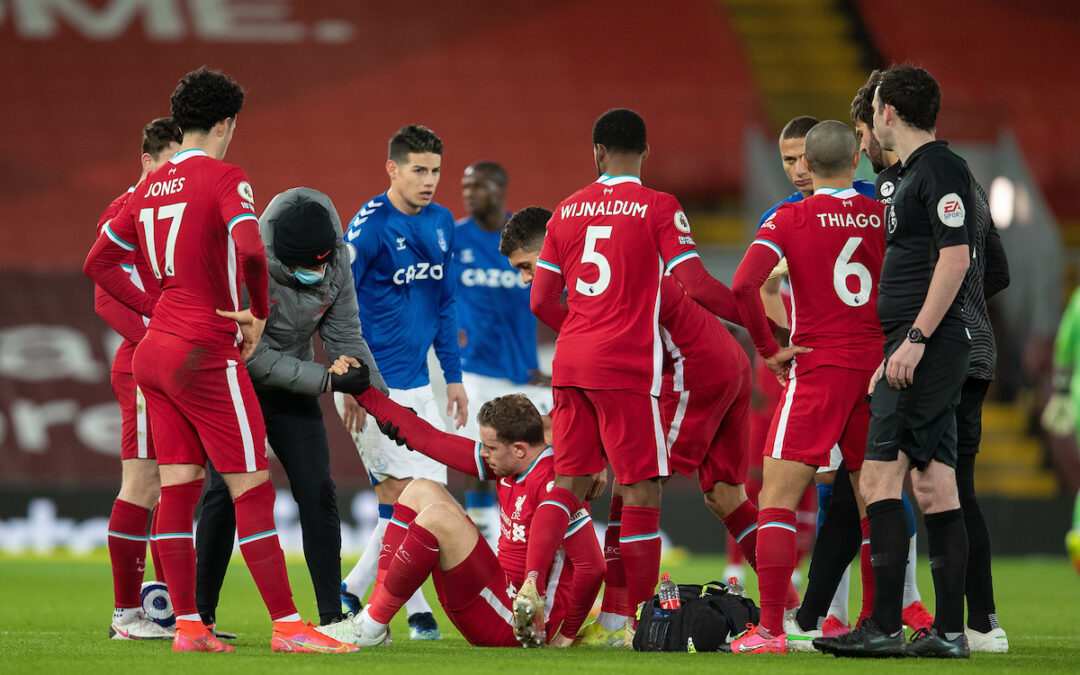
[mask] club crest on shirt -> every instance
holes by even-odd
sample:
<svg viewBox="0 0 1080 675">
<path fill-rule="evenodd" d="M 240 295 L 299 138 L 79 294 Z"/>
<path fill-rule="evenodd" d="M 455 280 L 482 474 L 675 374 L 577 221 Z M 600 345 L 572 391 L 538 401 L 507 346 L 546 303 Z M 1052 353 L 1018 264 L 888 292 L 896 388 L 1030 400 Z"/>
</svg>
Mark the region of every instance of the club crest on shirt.
<svg viewBox="0 0 1080 675">
<path fill-rule="evenodd" d="M 520 495 L 515 501 L 515 509 L 511 517 L 514 521 L 520 519 L 521 515 L 521 511 L 524 503 L 526 499 L 527 495 Z"/>
<path fill-rule="evenodd" d="M 254 202 L 253 190 L 247 181 L 243 181 L 238 184 L 237 189 L 239 195 L 244 201 L 252 203 Z"/>
<path fill-rule="evenodd" d="M 936 210 L 939 218 L 944 225 L 954 228 L 958 228 L 964 226 L 965 214 L 965 210 L 963 202 L 957 193 L 949 193 L 939 199 Z"/>
<path fill-rule="evenodd" d="M 440 250 L 445 254 L 448 250 L 448 245 L 443 231 L 440 227 L 436 231 L 438 243 Z"/>
<path fill-rule="evenodd" d="M 674 224 L 678 230 L 684 233 L 690 233 L 690 225 L 688 219 L 682 210 L 677 210 L 674 215 Z"/>
</svg>

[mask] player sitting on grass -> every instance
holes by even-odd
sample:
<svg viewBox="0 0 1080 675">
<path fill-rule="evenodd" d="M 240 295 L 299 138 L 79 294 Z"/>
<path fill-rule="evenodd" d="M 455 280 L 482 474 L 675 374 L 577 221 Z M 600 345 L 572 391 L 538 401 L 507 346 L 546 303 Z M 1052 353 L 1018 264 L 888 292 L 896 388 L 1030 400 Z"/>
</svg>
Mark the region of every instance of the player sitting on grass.
<svg viewBox="0 0 1080 675">
<path fill-rule="evenodd" d="M 388 622 L 431 574 L 442 607 L 467 641 L 474 646 L 518 646 L 513 623 L 513 600 L 525 577 L 525 555 L 534 510 L 546 497 L 554 479 L 553 452 L 545 441 L 542 418 L 532 403 L 522 394 L 503 395 L 484 404 L 478 415 L 481 441 L 477 442 L 437 430 L 409 410 L 395 403 L 377 390 L 371 389 L 355 398 L 383 429 L 412 448 L 468 475 L 484 479 L 496 479 L 501 529 L 497 557 L 470 519 L 441 483 L 415 478 L 400 495 L 384 538 L 375 590 L 363 612 L 354 619 L 358 646 L 378 646 L 389 642 Z M 562 647 L 569 646 L 592 605 L 604 576 L 604 560 L 586 507 L 572 514 L 560 552 L 549 572 L 549 597 L 554 599 L 548 608 L 547 625 L 552 627 L 550 645 Z M 603 489 L 603 483 L 596 484 L 589 497 Z"/>
</svg>

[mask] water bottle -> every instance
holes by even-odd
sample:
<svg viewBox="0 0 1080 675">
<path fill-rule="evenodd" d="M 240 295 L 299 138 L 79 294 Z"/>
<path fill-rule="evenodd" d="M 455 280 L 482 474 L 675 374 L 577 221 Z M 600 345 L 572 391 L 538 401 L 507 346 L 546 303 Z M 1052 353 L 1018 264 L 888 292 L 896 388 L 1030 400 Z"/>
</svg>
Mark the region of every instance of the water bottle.
<svg viewBox="0 0 1080 675">
<path fill-rule="evenodd" d="M 663 609 L 670 610 L 675 610 L 680 608 L 681 604 L 681 599 L 679 590 L 677 585 L 672 582 L 670 574 L 662 573 L 659 589 L 659 595 L 660 605 Z"/>
<path fill-rule="evenodd" d="M 733 576 L 729 578 L 727 584 L 729 593 L 746 598 L 748 595 L 744 587 L 739 584 L 738 578 Z"/>
</svg>

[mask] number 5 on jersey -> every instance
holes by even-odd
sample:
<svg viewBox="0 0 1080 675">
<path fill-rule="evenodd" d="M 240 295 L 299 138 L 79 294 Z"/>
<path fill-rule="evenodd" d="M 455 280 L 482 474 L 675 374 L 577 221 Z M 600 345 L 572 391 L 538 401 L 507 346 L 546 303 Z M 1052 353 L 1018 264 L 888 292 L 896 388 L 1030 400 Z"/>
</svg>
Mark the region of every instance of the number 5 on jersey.
<svg viewBox="0 0 1080 675">
<path fill-rule="evenodd" d="M 576 282 L 575 288 L 581 295 L 596 296 L 604 292 L 610 284 L 611 278 L 611 268 L 608 260 L 595 248 L 598 240 L 611 238 L 612 226 L 588 226 L 586 230 L 585 244 L 581 262 L 595 264 L 598 269 L 598 279 L 593 282 L 585 282 L 579 277 Z"/>
<path fill-rule="evenodd" d="M 166 276 L 175 276 L 174 261 L 175 248 L 182 217 L 186 206 L 186 202 L 162 206 L 157 209 L 156 219 L 153 208 L 146 208 L 139 211 L 139 219 L 144 228 L 146 252 L 156 278 L 161 279 L 163 275 L 159 267 L 157 256 L 155 234 L 155 222 L 168 220 L 165 249 L 164 263 Z"/>
</svg>

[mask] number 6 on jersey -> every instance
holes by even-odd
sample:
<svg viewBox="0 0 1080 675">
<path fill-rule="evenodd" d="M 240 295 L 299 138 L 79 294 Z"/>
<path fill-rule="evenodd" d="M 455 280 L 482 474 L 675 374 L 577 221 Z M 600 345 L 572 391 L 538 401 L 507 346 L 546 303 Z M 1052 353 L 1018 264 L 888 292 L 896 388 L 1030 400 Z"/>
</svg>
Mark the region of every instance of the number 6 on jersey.
<svg viewBox="0 0 1080 675">
<path fill-rule="evenodd" d="M 182 217 L 187 203 L 183 202 L 159 207 L 155 218 L 154 209 L 148 207 L 139 211 L 139 219 L 144 228 L 147 256 L 151 264 L 153 272 L 156 278 L 161 279 L 163 275 L 160 270 L 156 251 L 155 228 L 155 220 L 168 220 L 164 260 L 165 276 L 175 276 L 174 261 L 175 248 Z"/>
</svg>

